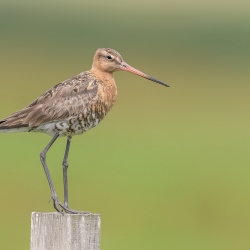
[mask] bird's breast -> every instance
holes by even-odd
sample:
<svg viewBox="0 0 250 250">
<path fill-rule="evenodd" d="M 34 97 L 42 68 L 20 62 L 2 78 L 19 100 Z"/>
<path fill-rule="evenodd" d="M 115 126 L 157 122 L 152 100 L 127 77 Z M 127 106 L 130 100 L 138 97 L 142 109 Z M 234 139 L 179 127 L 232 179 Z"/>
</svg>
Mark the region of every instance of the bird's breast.
<svg viewBox="0 0 250 250">
<path fill-rule="evenodd" d="M 98 100 L 99 100 L 101 105 L 105 106 L 107 112 L 112 108 L 116 100 L 117 96 L 117 88 L 114 80 L 107 82 L 101 82 L 98 89 Z"/>
</svg>

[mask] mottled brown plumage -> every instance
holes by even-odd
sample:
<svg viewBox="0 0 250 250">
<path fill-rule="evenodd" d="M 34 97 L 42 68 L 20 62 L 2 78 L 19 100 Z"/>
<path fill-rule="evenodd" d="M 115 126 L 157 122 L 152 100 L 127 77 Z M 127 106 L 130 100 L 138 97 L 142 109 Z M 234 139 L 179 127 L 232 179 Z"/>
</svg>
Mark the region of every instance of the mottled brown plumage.
<svg viewBox="0 0 250 250">
<path fill-rule="evenodd" d="M 77 213 L 77 211 L 68 208 L 68 195 L 67 172 L 68 164 L 67 160 L 70 142 L 73 135 L 81 134 L 94 127 L 103 119 L 115 103 L 117 95 L 117 89 L 113 75 L 113 71 L 123 70 L 133 73 L 168 87 L 168 85 L 133 68 L 124 61 L 119 53 L 114 50 L 106 48 L 102 48 L 97 50 L 94 56 L 93 63 L 91 70 L 81 73 L 74 77 L 56 85 L 42 95 L 25 108 L 16 112 L 4 119 L 0 120 L 0 132 L 42 132 L 53 136 L 52 140 L 42 152 L 40 156 L 51 190 L 51 198 L 53 199 L 55 209 L 60 212 L 73 213 Z M 67 136 L 68 138 L 63 164 L 64 184 L 64 190 L 65 200 L 63 205 L 58 199 L 49 172 L 45 159 L 47 151 L 54 142 L 60 136 Z"/>
</svg>

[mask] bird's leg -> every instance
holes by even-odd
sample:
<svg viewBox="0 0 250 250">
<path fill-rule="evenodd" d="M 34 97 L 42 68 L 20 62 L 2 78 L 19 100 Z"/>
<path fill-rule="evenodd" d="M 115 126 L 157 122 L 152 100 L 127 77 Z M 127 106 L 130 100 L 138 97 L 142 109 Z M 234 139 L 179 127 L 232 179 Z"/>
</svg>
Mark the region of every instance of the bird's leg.
<svg viewBox="0 0 250 250">
<path fill-rule="evenodd" d="M 52 198 L 54 203 L 54 207 L 58 212 L 62 213 L 66 212 L 64 213 L 79 214 L 77 213 L 84 214 L 91 214 L 88 212 L 83 212 L 69 209 L 68 207 L 59 200 L 54 187 L 49 171 L 48 167 L 46 163 L 46 154 L 50 148 L 59 136 L 59 133 L 56 133 L 52 139 L 40 154 L 40 158 L 46 175 L 50 188 L 51 192 L 51 198 Z M 62 163 L 67 162 L 68 150 L 69 152 L 70 139 L 68 138 L 64 159 L 65 161 Z M 67 170 L 65 171 L 66 175 L 66 180 L 67 178 Z M 69 165 L 67 164 L 66 164 L 64 165 Z M 64 186 L 67 187 L 67 186 L 68 185 Z"/>
<path fill-rule="evenodd" d="M 67 141 L 65 152 L 62 165 L 63 167 L 63 172 L 64 190 L 64 206 L 60 205 L 64 210 L 67 213 L 71 213 L 76 214 L 80 213 L 81 214 L 92 214 L 89 212 L 78 211 L 70 209 L 69 210 L 68 203 L 68 177 L 67 172 L 69 164 L 68 163 L 68 156 L 71 140 L 72 137 L 70 136 L 68 136 Z"/>
<path fill-rule="evenodd" d="M 46 163 L 46 154 L 47 152 L 50 148 L 54 142 L 55 142 L 59 135 L 59 133 L 56 133 L 52 139 L 49 143 L 40 154 L 40 158 L 46 175 L 50 188 L 51 192 L 51 198 L 54 200 L 58 199 L 57 196 L 49 171 L 49 170 Z"/>
<path fill-rule="evenodd" d="M 56 133 L 52 139 L 40 154 L 40 158 L 46 175 L 50 187 L 51 193 L 51 198 L 52 198 L 54 203 L 54 207 L 58 212 L 63 213 L 63 212 L 70 213 L 78 213 L 76 212 L 78 211 L 70 210 L 62 204 L 59 200 L 54 187 L 49 171 L 48 167 L 46 163 L 46 154 L 49 149 L 59 136 L 59 133 Z"/>
<path fill-rule="evenodd" d="M 70 136 L 68 136 L 67 141 L 65 152 L 62 165 L 63 169 L 63 174 L 64 190 L 64 206 L 68 208 L 69 207 L 68 204 L 68 178 L 67 174 L 68 166 L 69 165 L 68 162 L 68 156 L 71 140 L 72 137 Z"/>
</svg>

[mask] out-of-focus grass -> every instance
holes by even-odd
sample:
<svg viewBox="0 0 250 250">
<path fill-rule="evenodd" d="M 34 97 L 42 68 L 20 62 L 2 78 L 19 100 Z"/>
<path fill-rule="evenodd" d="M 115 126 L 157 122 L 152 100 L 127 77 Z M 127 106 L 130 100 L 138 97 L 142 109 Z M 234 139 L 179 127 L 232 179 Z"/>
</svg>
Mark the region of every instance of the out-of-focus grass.
<svg viewBox="0 0 250 250">
<path fill-rule="evenodd" d="M 22 108 L 53 85 L 91 67 L 93 52 L 99 47 L 110 47 L 118 50 L 129 64 L 170 84 L 170 89 L 120 71 L 115 75 L 118 86 L 118 100 L 112 111 L 99 126 L 82 136 L 73 138 L 69 159 L 70 165 L 70 205 L 75 209 L 82 209 L 102 214 L 102 249 L 171 249 L 175 250 L 212 249 L 249 249 L 250 204 L 249 199 L 250 188 L 249 181 L 250 146 L 249 123 L 249 61 L 250 51 L 249 16 L 242 1 L 229 4 L 225 1 L 204 3 L 200 1 L 181 1 L 177 4 L 158 1 L 143 3 L 139 1 L 130 5 L 129 1 L 118 4 L 110 0 L 104 4 L 84 3 L 79 1 L 39 2 L 22 1 L 2 2 L 0 10 L 1 46 L 0 114 L 2 118 L 16 110 Z M 40 134 L 0 134 L 1 167 L 0 184 L 1 207 L 0 220 L 0 249 L 28 249 L 31 211 L 52 211 L 52 204 L 45 203 L 49 197 L 49 189 L 39 159 L 39 153 L 51 138 Z M 48 154 L 48 162 L 58 193 L 62 197 L 62 180 L 61 165 L 66 139 L 59 139 Z"/>
</svg>

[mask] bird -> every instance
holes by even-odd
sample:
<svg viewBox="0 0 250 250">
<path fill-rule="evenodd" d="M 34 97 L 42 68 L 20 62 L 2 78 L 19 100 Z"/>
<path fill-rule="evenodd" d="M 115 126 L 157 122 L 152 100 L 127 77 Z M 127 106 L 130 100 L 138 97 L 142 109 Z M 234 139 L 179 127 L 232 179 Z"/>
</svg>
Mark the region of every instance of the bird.
<svg viewBox="0 0 250 250">
<path fill-rule="evenodd" d="M 114 105 L 117 97 L 117 87 L 113 75 L 114 71 L 126 71 L 137 75 L 169 88 L 167 84 L 134 68 L 125 62 L 120 54 L 112 48 L 98 48 L 94 55 L 92 68 L 58 84 L 51 88 L 27 106 L 5 118 L 0 121 L 0 132 L 4 133 L 13 132 L 39 132 L 47 134 L 52 138 L 40 154 L 40 158 L 49 186 L 51 194 L 50 200 L 53 200 L 54 209 L 60 213 L 74 214 L 83 213 L 90 213 L 71 209 L 69 208 L 68 195 L 68 157 L 71 141 L 73 136 L 82 134 L 99 124 Z M 59 137 L 67 137 L 66 147 L 62 163 L 63 177 L 64 203 L 60 201 L 56 192 L 49 170 L 46 160 L 46 154 L 53 144 Z"/>
</svg>

